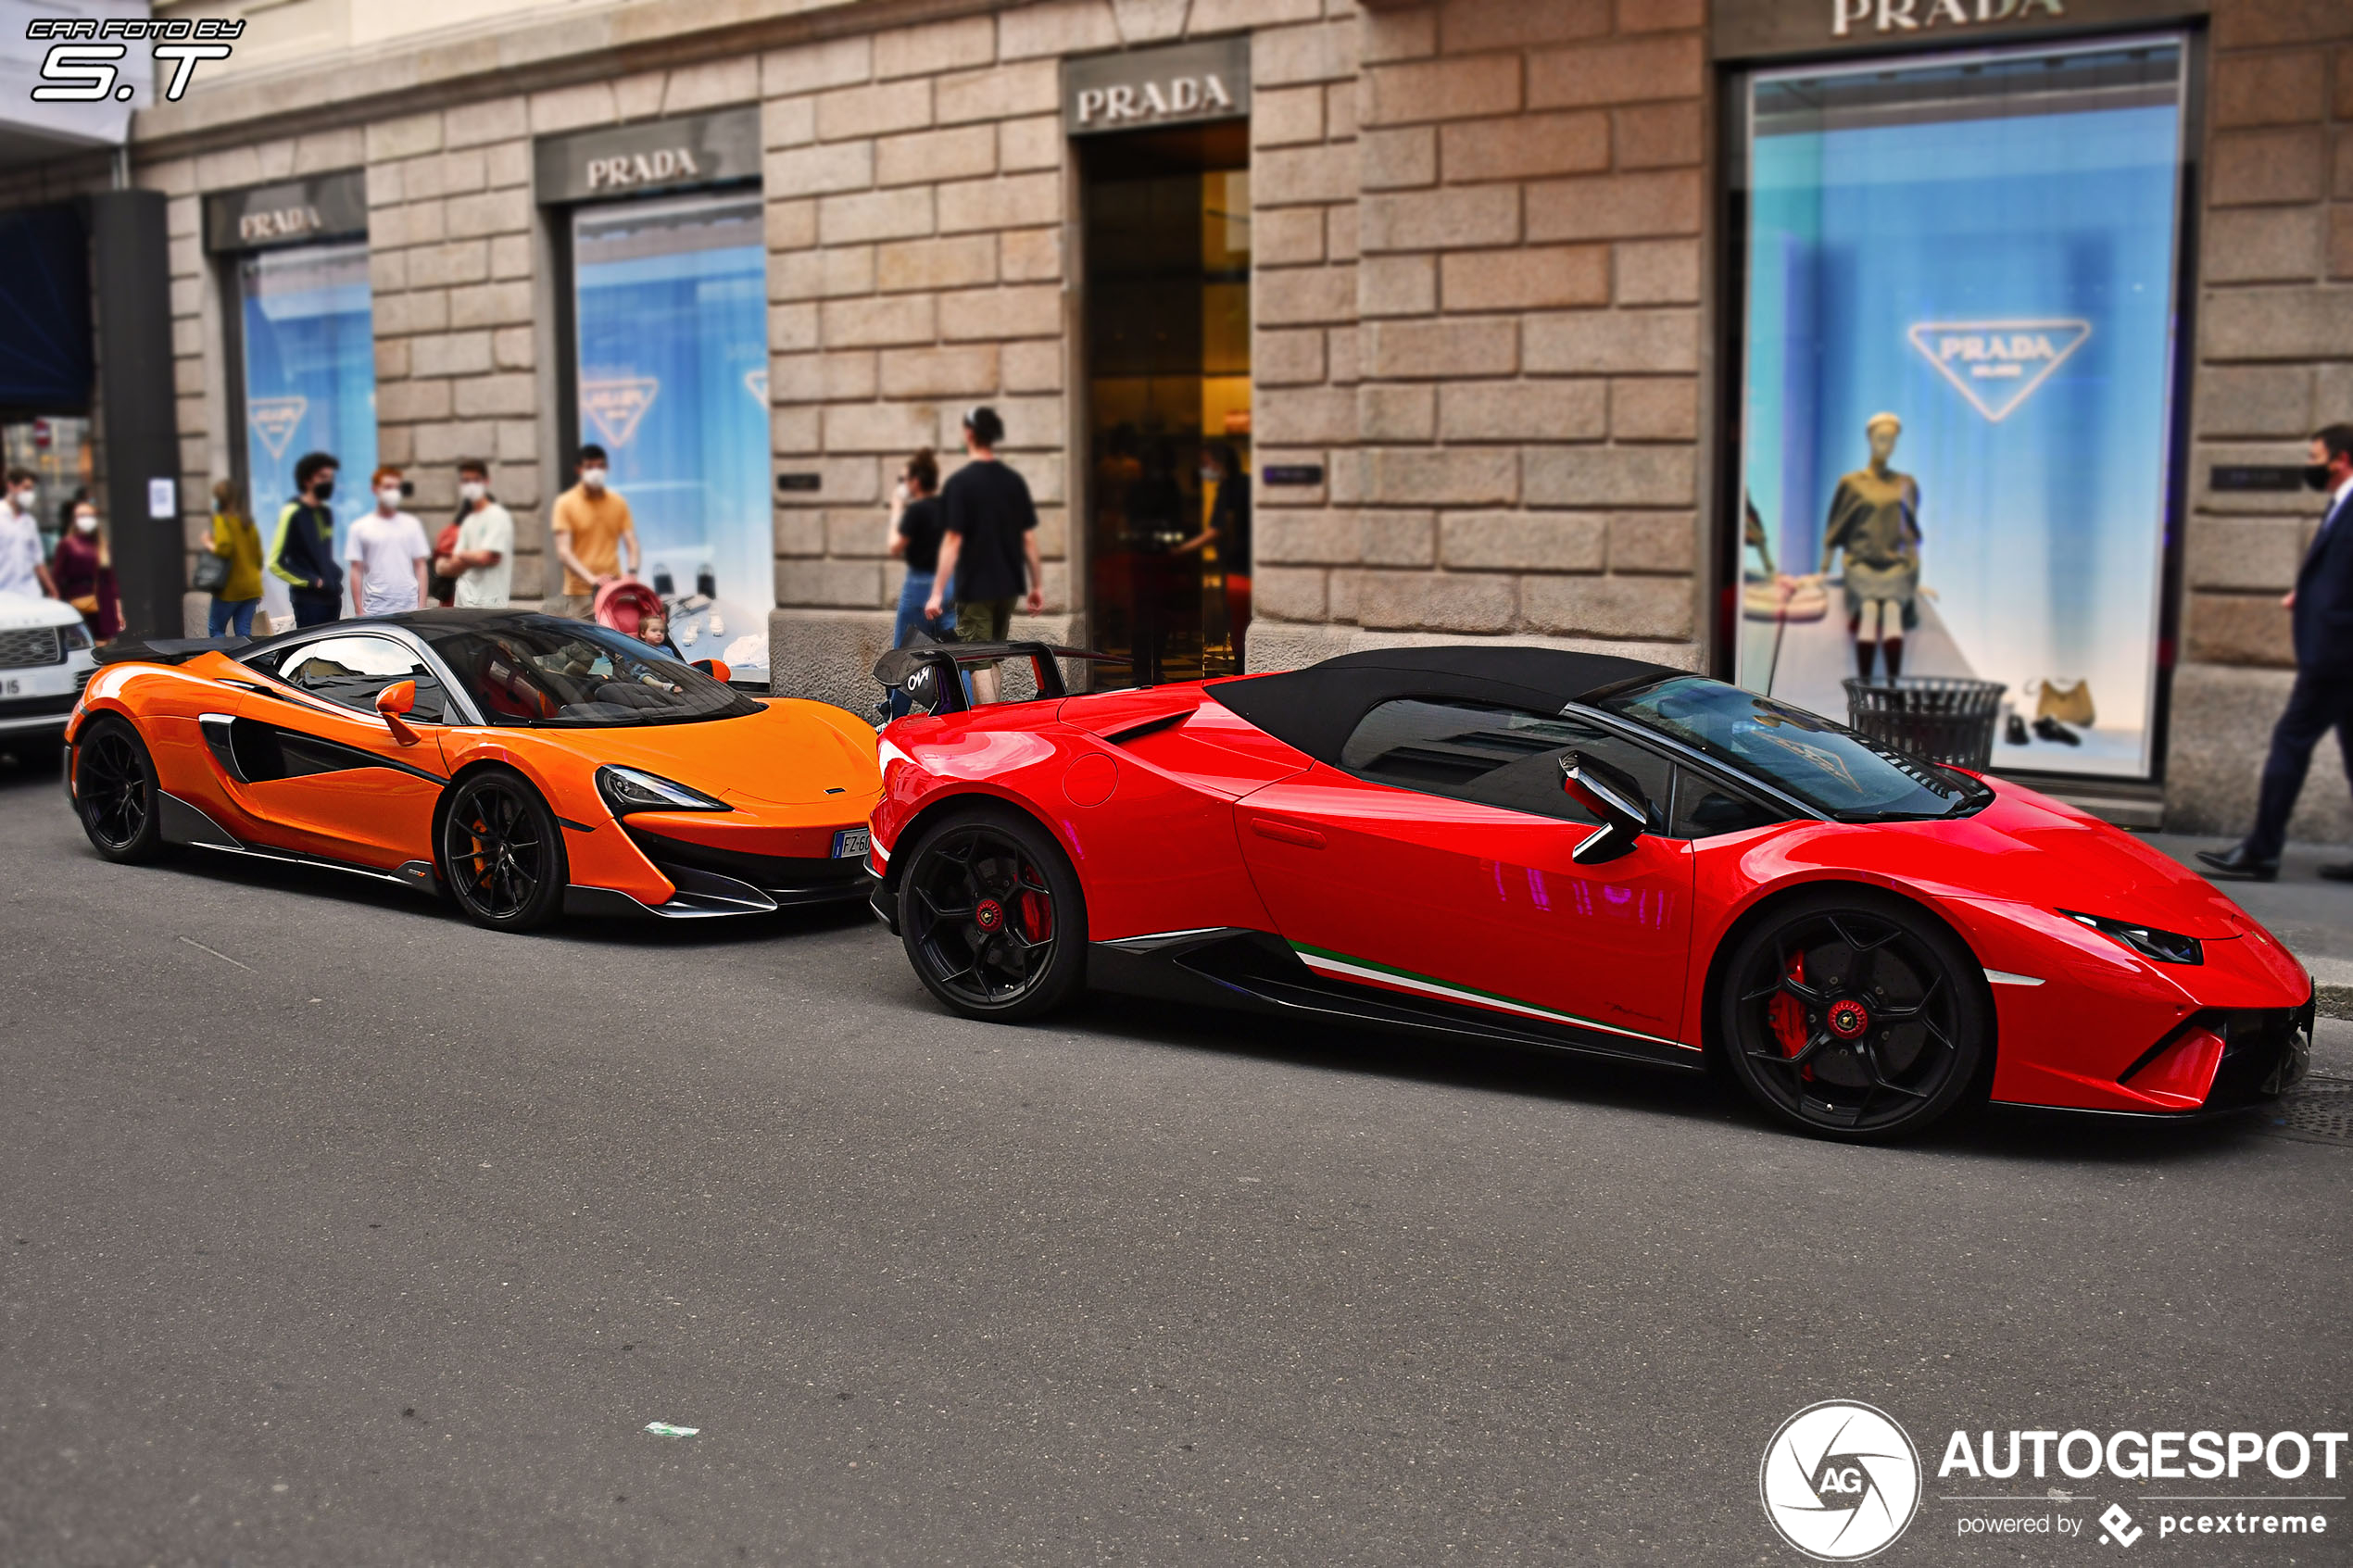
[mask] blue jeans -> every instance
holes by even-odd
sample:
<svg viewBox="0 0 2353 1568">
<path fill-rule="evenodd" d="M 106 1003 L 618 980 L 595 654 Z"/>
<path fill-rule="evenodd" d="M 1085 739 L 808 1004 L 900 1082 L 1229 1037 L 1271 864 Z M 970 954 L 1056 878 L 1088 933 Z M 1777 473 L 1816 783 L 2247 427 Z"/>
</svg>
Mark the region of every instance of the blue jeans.
<svg viewBox="0 0 2353 1568">
<path fill-rule="evenodd" d="M 251 636 L 254 617 L 260 602 L 258 598 L 240 600 L 226 600 L 216 596 L 212 599 L 208 618 L 208 638 L 220 638 L 233 621 L 235 636 L 245 637 Z"/>
<path fill-rule="evenodd" d="M 906 646 L 918 627 L 926 631 L 937 640 L 951 640 L 955 623 L 955 607 L 944 605 L 939 620 L 935 623 L 926 621 L 924 611 L 936 580 L 936 572 L 909 571 L 905 576 L 896 612 L 893 648 Z M 894 688 L 888 695 L 889 718 L 905 717 L 911 707 L 904 693 Z"/>
</svg>

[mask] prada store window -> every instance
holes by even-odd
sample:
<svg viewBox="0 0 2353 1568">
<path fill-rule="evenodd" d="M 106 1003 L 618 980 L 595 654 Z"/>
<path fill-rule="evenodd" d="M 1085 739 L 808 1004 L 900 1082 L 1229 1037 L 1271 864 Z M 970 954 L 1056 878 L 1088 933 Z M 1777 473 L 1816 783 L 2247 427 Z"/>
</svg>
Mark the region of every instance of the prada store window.
<svg viewBox="0 0 2353 1568">
<path fill-rule="evenodd" d="M 1998 686 L 1994 770 L 2145 778 L 2153 769 L 2161 593 L 2178 422 L 2175 397 L 2183 146 L 2189 144 L 2183 37 L 2156 35 L 1755 71 L 1741 83 L 1746 147 L 1733 172 L 1742 333 L 1739 682 L 1839 720 L 1881 696 L 1856 687 L 1929 677 Z"/>
<path fill-rule="evenodd" d="M 1140 684 L 1239 671 L 1250 615 L 1251 521 L 1250 224 L 1247 120 L 1095 137 L 1082 144 L 1088 420 L 1090 616 L 1101 648 L 1132 663 L 1107 672 Z"/>
</svg>

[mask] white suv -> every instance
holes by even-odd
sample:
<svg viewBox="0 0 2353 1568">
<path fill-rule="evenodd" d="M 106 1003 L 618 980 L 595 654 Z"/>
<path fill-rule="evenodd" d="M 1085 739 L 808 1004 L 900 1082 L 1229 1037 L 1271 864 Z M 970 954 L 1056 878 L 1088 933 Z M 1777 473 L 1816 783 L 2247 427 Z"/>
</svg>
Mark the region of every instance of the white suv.
<svg viewBox="0 0 2353 1568">
<path fill-rule="evenodd" d="M 13 753 L 20 764 L 32 768 L 54 760 L 68 720 L 96 665 L 92 639 L 79 612 L 62 601 L 0 592 L 0 751 Z"/>
</svg>

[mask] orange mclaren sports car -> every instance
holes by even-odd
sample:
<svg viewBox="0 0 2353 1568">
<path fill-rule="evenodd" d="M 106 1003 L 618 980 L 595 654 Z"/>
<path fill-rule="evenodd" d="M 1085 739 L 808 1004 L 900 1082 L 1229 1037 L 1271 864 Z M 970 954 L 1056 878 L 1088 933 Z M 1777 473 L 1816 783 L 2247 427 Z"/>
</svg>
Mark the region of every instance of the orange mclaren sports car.
<svg viewBox="0 0 2353 1568">
<path fill-rule="evenodd" d="M 880 796 L 874 731 L 848 711 L 811 701 L 755 699 L 642 642 L 592 624 L 509 610 L 442 609 L 329 624 L 266 639 L 113 644 L 68 725 L 67 789 L 92 844 L 108 860 L 141 862 L 182 847 L 324 866 L 444 895 L 481 925 L 529 929 L 562 912 L 709 918 L 867 896 L 867 818 Z"/>
</svg>

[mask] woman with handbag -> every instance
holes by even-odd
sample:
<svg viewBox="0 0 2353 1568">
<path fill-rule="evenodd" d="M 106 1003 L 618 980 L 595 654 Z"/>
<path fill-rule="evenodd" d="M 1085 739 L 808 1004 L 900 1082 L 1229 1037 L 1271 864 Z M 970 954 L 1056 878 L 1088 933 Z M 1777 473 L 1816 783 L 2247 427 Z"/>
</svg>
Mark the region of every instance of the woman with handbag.
<svg viewBox="0 0 2353 1568">
<path fill-rule="evenodd" d="M 197 558 L 192 586 L 213 596 L 208 618 L 208 637 L 220 638 L 233 625 L 234 635 L 249 638 L 262 593 L 261 546 L 257 525 L 247 513 L 234 481 L 222 478 L 211 487 L 215 503 L 209 552 Z"/>
<path fill-rule="evenodd" d="M 58 543 L 50 568 L 59 596 L 80 611 L 94 638 L 102 643 L 111 640 L 121 629 L 117 584 L 109 551 L 94 503 L 84 499 L 75 505 L 70 528 Z"/>
</svg>

